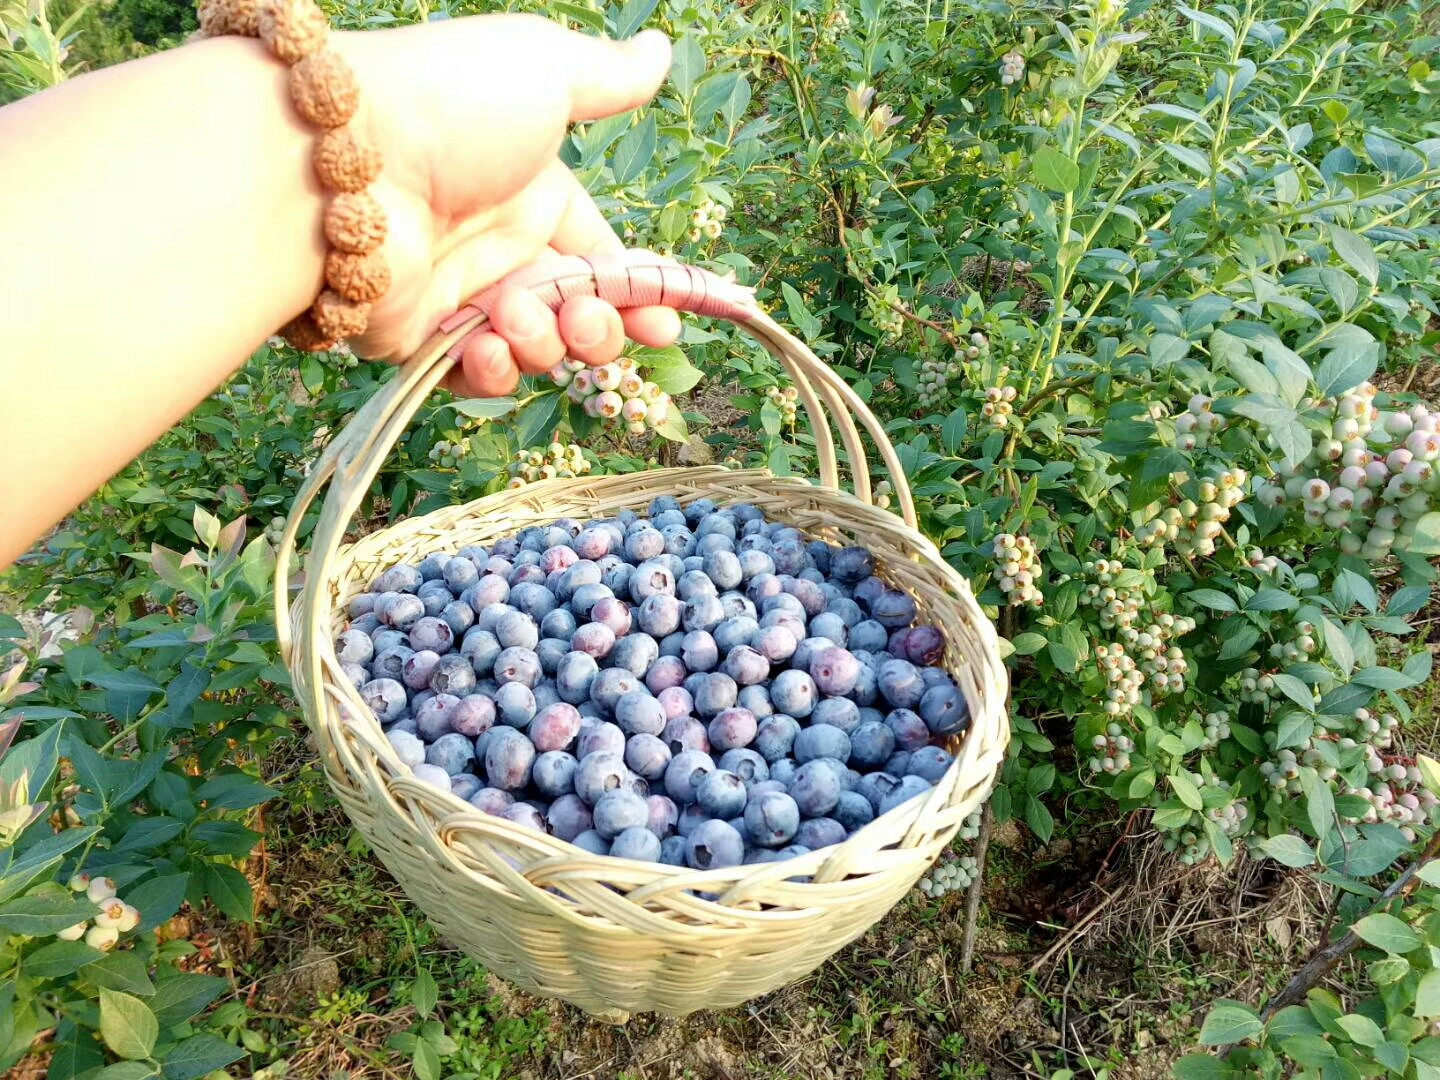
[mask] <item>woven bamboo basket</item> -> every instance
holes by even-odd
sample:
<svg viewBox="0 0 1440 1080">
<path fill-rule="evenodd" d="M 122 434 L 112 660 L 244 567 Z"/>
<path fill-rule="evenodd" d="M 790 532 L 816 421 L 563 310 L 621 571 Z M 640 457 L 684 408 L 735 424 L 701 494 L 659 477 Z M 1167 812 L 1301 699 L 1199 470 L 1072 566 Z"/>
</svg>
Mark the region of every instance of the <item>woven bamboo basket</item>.
<svg viewBox="0 0 1440 1080">
<path fill-rule="evenodd" d="M 279 554 L 276 600 L 280 642 L 330 784 L 354 823 L 405 891 L 448 939 L 527 992 L 567 1000 L 594 1015 L 619 1023 L 636 1011 L 678 1015 L 735 1005 L 804 976 L 876 922 L 916 883 L 990 791 L 1008 739 L 1005 675 L 995 633 L 967 585 L 919 530 L 906 477 L 882 426 L 845 382 L 758 308 L 749 291 L 704 271 L 635 254 L 616 260 L 573 259 L 522 280 L 554 308 L 571 295 L 596 294 L 620 307 L 659 303 L 735 322 L 775 355 L 797 387 L 815 437 L 818 482 L 715 467 L 667 469 L 623 476 L 544 481 L 417 517 L 345 545 L 345 532 L 387 454 L 417 410 L 456 362 L 468 337 L 484 328 L 491 289 L 457 312 L 325 449 L 298 497 Z M 788 861 L 702 871 L 591 855 L 561 840 L 482 813 L 457 797 L 415 780 L 343 673 L 332 642 L 345 625 L 348 602 L 390 565 L 489 541 L 566 515 L 582 519 L 642 508 L 661 494 L 755 504 L 769 517 L 836 544 L 862 543 L 872 549 L 879 576 L 916 597 L 921 621 L 935 623 L 947 637 L 944 664 L 969 701 L 972 727 L 952 743 L 956 761 L 931 792 L 883 815 L 842 843 Z M 302 583 L 290 581 L 298 522 L 328 483 Z M 869 434 L 893 485 L 900 515 L 873 506 L 863 429 Z M 843 490 L 831 422 L 839 434 L 855 493 Z"/>
</svg>

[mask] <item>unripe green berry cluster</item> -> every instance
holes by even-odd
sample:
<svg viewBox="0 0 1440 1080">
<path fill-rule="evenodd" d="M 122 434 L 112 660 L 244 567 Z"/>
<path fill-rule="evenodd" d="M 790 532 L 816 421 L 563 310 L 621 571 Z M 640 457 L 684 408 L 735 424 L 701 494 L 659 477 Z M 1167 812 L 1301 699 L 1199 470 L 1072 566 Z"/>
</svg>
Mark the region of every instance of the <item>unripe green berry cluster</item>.
<svg viewBox="0 0 1440 1080">
<path fill-rule="evenodd" d="M 463 459 L 469 455 L 471 449 L 468 440 L 460 439 L 454 442 L 443 440 L 438 441 L 434 444 L 429 452 L 429 460 L 441 468 L 452 469 L 457 467 Z"/>
<path fill-rule="evenodd" d="M 1287 641 L 1278 641 L 1269 646 L 1269 656 L 1288 665 L 1306 660 L 1319 648 L 1314 634 L 1316 629 L 1313 623 L 1303 620 L 1295 624 L 1293 636 Z"/>
<path fill-rule="evenodd" d="M 965 890 L 973 883 L 978 872 L 978 864 L 974 857 L 967 856 L 941 862 L 932 868 L 929 874 L 921 878 L 918 886 L 921 892 L 930 898 L 938 899 L 948 894 Z"/>
<path fill-rule="evenodd" d="M 849 30 L 850 22 L 847 12 L 842 8 L 837 6 L 828 12 L 825 16 L 819 32 L 820 41 L 824 44 L 829 45 L 835 44 L 843 33 Z"/>
<path fill-rule="evenodd" d="M 1189 667 L 1182 650 L 1171 642 L 1192 632 L 1197 625 L 1194 619 L 1163 612 L 1156 615 L 1154 622 L 1142 628 L 1131 625 L 1121 628 L 1119 636 L 1137 658 L 1153 692 L 1160 694 L 1177 694 L 1184 691 Z"/>
<path fill-rule="evenodd" d="M 893 501 L 893 488 L 889 480 L 881 480 L 872 488 L 874 504 L 883 509 L 890 509 Z"/>
<path fill-rule="evenodd" d="M 1124 568 L 1119 560 L 1101 559 L 1084 563 L 1082 569 L 1083 575 L 1093 579 L 1081 593 L 1081 600 L 1099 611 L 1099 620 L 1102 628 L 1109 629 L 1119 628 L 1123 630 L 1133 625 L 1143 606 L 1144 597 L 1139 589 L 1116 587 L 1112 583 Z"/>
<path fill-rule="evenodd" d="M 712 240 L 719 237 L 723 228 L 723 222 L 727 214 L 726 208 L 707 198 L 692 214 L 692 226 L 687 236 L 692 243 L 698 243 L 704 240 Z"/>
<path fill-rule="evenodd" d="M 589 474 L 592 470 L 592 464 L 578 444 L 562 444 L 553 441 L 544 451 L 518 451 L 509 468 L 511 479 L 508 485 L 509 489 L 518 489 L 529 483 L 552 478 L 573 478 Z"/>
<path fill-rule="evenodd" d="M 565 387 L 571 400 L 583 407 L 587 415 L 606 420 L 620 420 L 631 435 L 640 435 L 663 426 L 670 417 L 672 405 L 670 396 L 655 384 L 642 378 L 632 357 L 625 358 L 592 369 L 577 361 L 567 359 L 550 371 L 550 376 L 556 384 Z"/>
<path fill-rule="evenodd" d="M 1096 753 L 1089 759 L 1088 766 L 1092 773 L 1105 773 L 1111 775 L 1119 775 L 1130 769 L 1130 754 L 1134 752 L 1135 746 L 1133 740 L 1125 734 L 1120 724 L 1111 722 L 1107 727 L 1105 733 L 1094 736 L 1091 744 Z"/>
<path fill-rule="evenodd" d="M 982 816 L 978 811 L 971 814 L 964 819 L 957 833 L 958 839 L 962 841 L 972 841 L 978 838 L 981 830 Z"/>
<path fill-rule="evenodd" d="M 1217 746 L 1222 741 L 1229 738 L 1231 734 L 1230 718 L 1228 712 L 1222 710 L 1218 710 L 1201 715 L 1197 713 L 1192 715 L 1192 719 L 1203 726 L 1204 738 L 1201 749 L 1211 749 Z"/>
<path fill-rule="evenodd" d="M 265 537 L 272 547 L 278 547 L 288 523 L 286 516 L 274 516 L 265 528 Z"/>
<path fill-rule="evenodd" d="M 900 303 L 898 286 L 891 284 L 866 293 L 866 311 L 868 320 L 884 339 L 896 339 L 902 334 L 904 325 L 904 317 L 896 308 Z"/>
<path fill-rule="evenodd" d="M 993 577 L 1007 597 L 1007 605 L 1013 607 L 1029 606 L 1040 607 L 1044 599 L 1040 584 L 1043 580 L 1043 572 L 1034 543 L 1029 537 L 1003 533 L 995 537 L 993 558 L 994 564 Z"/>
<path fill-rule="evenodd" d="M 923 409 L 934 409 L 947 401 L 951 388 L 965 373 L 958 353 L 946 360 L 930 357 L 922 361 L 917 376 L 917 402 Z"/>
</svg>

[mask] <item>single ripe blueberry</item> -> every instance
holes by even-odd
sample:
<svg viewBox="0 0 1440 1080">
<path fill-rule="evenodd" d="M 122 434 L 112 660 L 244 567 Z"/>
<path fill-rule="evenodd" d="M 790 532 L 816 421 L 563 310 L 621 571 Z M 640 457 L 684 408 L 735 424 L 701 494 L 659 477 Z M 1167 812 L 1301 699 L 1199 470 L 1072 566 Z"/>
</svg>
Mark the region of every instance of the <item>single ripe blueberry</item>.
<svg viewBox="0 0 1440 1080">
<path fill-rule="evenodd" d="M 406 731 L 393 728 L 386 732 L 386 736 L 400 761 L 412 769 L 425 763 L 426 749 L 424 744 L 416 734 Z"/>
<path fill-rule="evenodd" d="M 477 626 L 466 632 L 462 640 L 459 653 L 468 659 L 478 677 L 488 677 L 492 675 L 495 661 L 502 650 L 497 638 L 491 632 L 481 629 Z"/>
<path fill-rule="evenodd" d="M 592 685 L 598 674 L 599 667 L 594 657 L 582 652 L 572 651 L 562 657 L 556 669 L 555 681 L 557 690 L 562 700 L 577 706 L 589 698 Z"/>
<path fill-rule="evenodd" d="M 414 593 L 423 582 L 424 578 L 418 568 L 407 564 L 400 564 L 389 569 L 380 575 L 373 584 L 373 592 L 395 592 Z"/>
<path fill-rule="evenodd" d="M 714 771 L 716 766 L 709 754 L 694 750 L 687 750 L 675 755 L 666 770 L 664 781 L 666 794 L 679 805 L 687 806 L 696 801 L 696 789 L 705 776 Z"/>
<path fill-rule="evenodd" d="M 818 817 L 827 814 L 837 803 L 842 790 L 842 781 L 838 772 L 826 758 L 803 763 L 797 769 L 788 791 L 805 817 Z"/>
<path fill-rule="evenodd" d="M 381 723 L 398 720 L 407 709 L 408 701 L 405 688 L 399 681 L 391 678 L 377 678 L 363 685 L 360 689 L 361 698 Z"/>
<path fill-rule="evenodd" d="M 777 761 L 790 755 L 796 738 L 800 730 L 799 724 L 790 716 L 783 714 L 774 714 L 759 721 L 753 747 L 772 767 Z"/>
<path fill-rule="evenodd" d="M 496 623 L 494 633 L 503 648 L 516 647 L 533 650 L 540 639 L 538 624 L 530 615 L 518 610 L 513 610 L 505 613 Z"/>
<path fill-rule="evenodd" d="M 408 646 L 398 645 L 380 652 L 375 656 L 370 666 L 376 677 L 383 677 L 398 680 L 402 678 L 406 662 L 415 654 Z"/>
<path fill-rule="evenodd" d="M 677 828 L 679 811 L 673 800 L 664 795 L 654 794 L 646 799 L 649 816 L 647 826 L 658 838 L 663 839 Z"/>
<path fill-rule="evenodd" d="M 922 666 L 938 665 L 943 659 L 945 648 L 945 639 L 943 633 L 934 625 L 922 625 L 909 630 L 904 640 L 905 659 Z"/>
<path fill-rule="evenodd" d="M 871 617 L 890 630 L 895 630 L 909 626 L 915 619 L 917 612 L 915 601 L 908 593 L 894 590 L 886 590 L 873 599 L 870 604 Z"/>
<path fill-rule="evenodd" d="M 849 760 L 856 767 L 863 771 L 877 769 L 883 767 L 894 751 L 895 735 L 884 722 L 868 721 L 859 725 L 850 735 L 851 751 Z"/>
<path fill-rule="evenodd" d="M 740 834 L 726 821 L 713 819 L 703 823 L 686 838 L 686 860 L 688 865 L 694 869 L 702 870 L 741 865 L 744 853 L 744 841 Z"/>
<path fill-rule="evenodd" d="M 663 637 L 680 630 L 685 604 L 675 596 L 661 593 L 648 595 L 636 610 L 636 620 L 643 631 L 657 638 Z"/>
<path fill-rule="evenodd" d="M 493 700 L 486 696 L 477 693 L 459 699 L 458 704 L 450 711 L 449 720 L 452 729 L 471 738 L 475 738 L 490 729 L 496 718 L 496 712 Z"/>
<path fill-rule="evenodd" d="M 719 661 L 719 652 L 717 644 L 713 636 L 705 630 L 692 630 L 685 634 L 681 644 L 680 658 L 690 672 L 707 672 L 713 669 Z"/>
<path fill-rule="evenodd" d="M 888 644 L 889 632 L 879 623 L 870 618 L 854 624 L 849 630 L 849 648 L 858 651 L 879 652 L 884 650 Z"/>
<path fill-rule="evenodd" d="M 667 723 L 661 737 L 674 757 L 688 750 L 694 750 L 709 754 L 710 748 L 708 734 L 704 725 L 688 715 L 679 715 L 671 718 Z"/>
<path fill-rule="evenodd" d="M 401 681 L 412 691 L 421 691 L 427 688 L 441 657 L 435 651 L 423 650 L 412 654 L 402 665 Z"/>
<path fill-rule="evenodd" d="M 743 780 L 734 773 L 718 768 L 705 776 L 696 788 L 696 801 L 709 816 L 724 819 L 730 819 L 743 812 L 747 799 L 747 790 Z"/>
<path fill-rule="evenodd" d="M 539 627 L 541 639 L 560 639 L 568 642 L 577 627 L 577 621 L 570 609 L 561 607 L 553 610 L 543 617 Z"/>
<path fill-rule="evenodd" d="M 593 818 L 590 808 L 574 793 L 564 793 L 554 799 L 546 815 L 547 826 L 550 833 L 563 841 L 574 842 L 583 834 L 593 829 Z M 608 848 L 598 853 L 604 855 Z"/>
<path fill-rule="evenodd" d="M 571 637 L 570 646 L 572 650 L 584 653 L 598 660 L 608 657 L 615 647 L 616 639 L 614 632 L 604 623 L 592 622 L 579 627 Z"/>
<path fill-rule="evenodd" d="M 929 729 L 918 715 L 909 709 L 898 708 L 887 714 L 886 723 L 894 736 L 897 748 L 906 751 L 913 751 L 929 744 L 931 736 Z"/>
<path fill-rule="evenodd" d="M 794 838 L 797 843 L 813 851 L 820 848 L 840 843 L 846 839 L 846 831 L 843 825 L 833 817 L 820 817 L 807 820 L 801 822 Z"/>
<path fill-rule="evenodd" d="M 624 830 L 615 837 L 608 853 L 612 858 L 622 858 L 650 862 L 660 861 L 662 840 L 646 827 L 632 827 Z"/>
<path fill-rule="evenodd" d="M 452 718 L 462 699 L 446 694 L 434 696 L 413 710 L 417 734 L 429 743 L 455 731 Z M 474 738 L 461 733 L 462 738 Z"/>
<path fill-rule="evenodd" d="M 884 814 L 908 801 L 932 790 L 932 785 L 920 777 L 911 774 L 901 778 L 896 786 L 882 797 L 878 810 L 878 814 Z"/>
<path fill-rule="evenodd" d="M 693 696 L 682 686 L 672 686 L 661 690 L 657 697 L 666 713 L 667 721 L 690 716 L 694 710 Z"/>
<path fill-rule="evenodd" d="M 712 718 L 735 705 L 738 694 L 738 686 L 732 678 L 722 673 L 712 673 L 704 676 L 702 681 L 692 693 L 697 714 L 703 718 Z"/>
<path fill-rule="evenodd" d="M 373 640 L 367 635 L 353 628 L 340 634 L 336 641 L 336 656 L 343 663 L 366 664 L 374 657 Z"/>
<path fill-rule="evenodd" d="M 682 616 L 682 627 L 688 632 L 713 630 L 726 618 L 726 612 L 718 597 L 711 595 L 698 595 L 686 602 Z"/>
<path fill-rule="evenodd" d="M 732 679 L 740 686 L 748 686 L 760 684 L 770 676 L 770 661 L 750 646 L 741 644 L 736 646 L 729 651 L 721 665 L 721 671 Z"/>
<path fill-rule="evenodd" d="M 450 776 L 444 768 L 438 765 L 426 763 L 415 767 L 412 771 L 415 778 L 436 789 L 449 792 L 450 788 Z"/>
<path fill-rule="evenodd" d="M 660 864 L 678 866 L 686 866 L 686 839 L 678 835 L 671 835 L 664 838 L 661 843 Z"/>
<path fill-rule="evenodd" d="M 902 750 L 894 752 L 886 762 L 882 771 L 888 773 L 897 778 L 904 775 L 908 772 L 911 752 Z"/>
<path fill-rule="evenodd" d="M 583 759 L 594 754 L 610 754 L 618 757 L 624 754 L 625 736 L 619 727 L 612 723 L 591 721 L 582 724 L 579 733 L 576 753 L 579 758 Z"/>
<path fill-rule="evenodd" d="M 656 559 L 639 564 L 632 574 L 629 584 L 630 595 L 635 602 L 642 604 L 647 597 L 658 594 L 674 596 L 676 581 L 670 570 Z"/>
<path fill-rule="evenodd" d="M 773 680 L 770 690 L 771 700 L 775 708 L 784 714 L 799 718 L 808 716 L 814 708 L 817 696 L 816 684 L 809 674 L 798 670 L 791 669 L 782 672 Z"/>
<path fill-rule="evenodd" d="M 593 829 L 589 829 L 576 836 L 571 842 L 578 848 L 594 855 L 604 856 L 609 854 L 610 844 Z"/>
<path fill-rule="evenodd" d="M 574 776 L 575 791 L 582 801 L 593 807 L 605 794 L 627 788 L 628 772 L 621 756 L 613 753 L 595 753 L 581 758 Z"/>
<path fill-rule="evenodd" d="M 618 726 L 628 735 L 648 734 L 659 735 L 664 729 L 667 719 L 663 705 L 645 689 L 635 689 L 624 694 L 615 702 L 614 713 Z"/>
<path fill-rule="evenodd" d="M 758 628 L 751 638 L 749 643 L 754 650 L 774 664 L 782 663 L 790 659 L 795 653 L 798 646 L 798 642 L 792 630 L 784 626 L 773 625 L 771 626 Z"/>
<path fill-rule="evenodd" d="M 532 764 L 532 781 L 537 790 L 548 799 L 556 799 L 574 791 L 574 775 L 579 763 L 571 754 L 562 751 L 554 750 L 540 753 Z"/>
<path fill-rule="evenodd" d="M 741 584 L 744 576 L 740 560 L 732 550 L 716 550 L 704 555 L 703 572 L 714 582 L 718 589 L 725 590 L 736 588 Z"/>
<path fill-rule="evenodd" d="M 722 751 L 746 747 L 755 739 L 758 731 L 758 723 L 754 715 L 747 710 L 736 707 L 730 707 L 722 710 L 711 719 L 706 729 L 711 748 Z"/>
<path fill-rule="evenodd" d="M 953 762 L 953 756 L 941 748 L 932 746 L 924 746 L 912 752 L 909 759 L 907 774 L 920 777 L 932 785 L 938 783 Z"/>
<path fill-rule="evenodd" d="M 630 607 L 623 601 L 613 596 L 608 596 L 598 601 L 590 611 L 590 617 L 593 622 L 600 623 L 609 627 L 617 639 L 629 633 L 632 627 L 632 617 Z"/>
<path fill-rule="evenodd" d="M 558 690 L 550 680 L 554 679 L 558 671 L 560 662 L 571 650 L 567 641 L 558 639 L 544 638 L 537 645 L 535 651 L 541 667 L 542 674 L 547 680 L 537 684 L 534 689 L 537 695 L 537 702 L 542 689 L 548 689 L 554 693 L 555 699 L 559 699 Z"/>
<path fill-rule="evenodd" d="M 627 693 L 641 689 L 642 685 L 637 677 L 624 668 L 606 668 L 599 672 L 590 685 L 590 697 L 605 714 L 613 716 L 615 707 L 619 699 Z"/>
<path fill-rule="evenodd" d="M 722 655 L 730 653 L 737 646 L 749 644 L 753 636 L 759 632 L 758 621 L 745 616 L 734 616 L 726 619 L 719 624 L 712 633 L 718 650 Z"/>
<path fill-rule="evenodd" d="M 672 757 L 671 752 L 664 741 L 655 734 L 637 734 L 627 740 L 624 755 L 624 761 L 629 768 L 648 781 L 654 782 L 663 781 L 663 777 Z"/>
<path fill-rule="evenodd" d="M 514 728 L 525 728 L 536 715 L 536 700 L 530 689 L 522 683 L 513 682 L 501 685 L 497 691 L 494 700 L 498 719 L 503 723 Z M 547 747 L 552 750 L 561 747 Z"/>
<path fill-rule="evenodd" d="M 469 661 L 463 656 L 453 653 L 441 657 L 434 669 L 428 686 L 437 693 L 448 693 L 460 697 L 466 696 L 475 689 L 477 681 L 475 672 Z"/>
<path fill-rule="evenodd" d="M 860 664 L 850 652 L 836 645 L 819 651 L 812 659 L 809 670 L 817 688 L 822 694 L 842 696 L 853 690 L 859 678 Z"/>
<path fill-rule="evenodd" d="M 768 765 L 763 757 L 751 748 L 737 747 L 725 751 L 717 761 L 717 768 L 736 774 L 750 788 L 756 783 L 765 782 L 768 778 L 769 772 Z"/>
<path fill-rule="evenodd" d="M 873 820 L 875 812 L 867 796 L 859 791 L 847 791 L 842 793 L 836 807 L 832 810 L 831 815 L 847 833 L 854 832 Z"/>
<path fill-rule="evenodd" d="M 881 664 L 876 675 L 879 693 L 895 708 L 912 709 L 919 704 L 925 690 L 924 684 L 918 669 L 906 660 L 892 658 Z"/>
<path fill-rule="evenodd" d="M 821 758 L 832 758 L 845 763 L 851 756 L 851 742 L 847 734 L 833 725 L 813 724 L 801 729 L 795 739 L 793 748 L 795 758 L 802 764 Z"/>
<path fill-rule="evenodd" d="M 747 709 L 755 715 L 757 719 L 772 715 L 775 711 L 771 702 L 768 689 L 763 683 L 744 687 L 739 690 L 736 703 L 738 707 Z"/>
<path fill-rule="evenodd" d="M 637 828 L 644 829 L 648 835 L 649 810 L 645 799 L 624 787 L 603 792 L 595 803 L 592 810 L 593 826 L 604 838 L 611 840 L 626 829 Z"/>
<path fill-rule="evenodd" d="M 528 736 L 540 752 L 549 752 L 565 750 L 574 742 L 582 727 L 582 719 L 577 708 L 565 702 L 556 702 L 537 712 L 529 722 Z M 500 689 L 503 693 L 516 684 L 508 684 Z"/>
<path fill-rule="evenodd" d="M 502 789 L 491 787 L 482 787 L 467 799 L 471 805 L 485 813 L 495 816 L 499 816 L 515 802 L 514 796 Z"/>
<path fill-rule="evenodd" d="M 861 723 L 860 708 L 852 699 L 841 697 L 832 697 L 819 700 L 809 718 L 811 724 L 827 724 L 838 728 L 849 735 Z"/>
<path fill-rule="evenodd" d="M 649 634 L 641 632 L 627 635 L 619 640 L 611 654 L 610 661 L 612 666 L 625 669 L 638 678 L 644 679 L 652 665 L 659 657 L 659 645 Z"/>
<path fill-rule="evenodd" d="M 968 729 L 970 722 L 969 706 L 962 692 L 952 684 L 942 684 L 928 688 L 919 702 L 919 714 L 934 734 L 944 736 L 958 734 Z"/>
<path fill-rule="evenodd" d="M 849 633 L 847 626 L 838 615 L 826 611 L 814 616 L 809 623 L 808 630 L 811 636 L 826 638 L 838 646 L 843 647 L 847 644 Z"/>
<path fill-rule="evenodd" d="M 747 832 L 754 843 L 766 847 L 776 848 L 785 845 L 794 837 L 800 825 L 800 811 L 794 799 L 786 793 L 769 791 L 752 796 L 745 807 L 743 816 Z"/>
<path fill-rule="evenodd" d="M 793 782 L 797 769 L 797 765 L 793 758 L 783 757 L 769 763 L 770 775 L 770 780 L 783 784 L 788 792 L 789 786 Z"/>
<path fill-rule="evenodd" d="M 528 738 L 517 729 L 498 725 L 488 732 L 485 750 L 485 772 L 490 785 L 512 791 L 519 791 L 529 783 L 536 754 L 535 748 Z"/>
<path fill-rule="evenodd" d="M 427 747 L 426 756 L 426 763 L 440 767 L 451 777 L 468 771 L 475 762 L 475 753 L 473 741 L 460 734 L 452 732 L 441 736 Z"/>
</svg>

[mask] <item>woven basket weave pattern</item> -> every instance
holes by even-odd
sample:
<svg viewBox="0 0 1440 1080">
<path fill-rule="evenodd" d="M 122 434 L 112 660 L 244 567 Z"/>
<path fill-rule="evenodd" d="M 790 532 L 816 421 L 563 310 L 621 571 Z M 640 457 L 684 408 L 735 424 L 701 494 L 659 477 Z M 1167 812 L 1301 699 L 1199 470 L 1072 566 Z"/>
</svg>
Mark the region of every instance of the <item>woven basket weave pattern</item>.
<svg viewBox="0 0 1440 1080">
<path fill-rule="evenodd" d="M 341 548 L 342 535 L 388 451 L 484 317 L 483 303 L 461 310 L 325 451 L 291 515 L 291 530 L 326 480 L 330 481 L 300 601 L 291 613 L 287 586 L 277 583 L 280 637 L 330 782 L 353 821 L 403 888 L 445 936 L 527 991 L 562 998 L 611 1020 L 645 1010 L 674 1015 L 737 1004 L 804 975 L 883 916 L 913 885 L 987 796 L 1006 744 L 1005 681 L 994 632 L 965 583 L 918 530 L 903 474 L 880 425 L 844 382 L 724 281 L 714 278 L 705 295 L 706 311 L 726 315 L 754 334 L 789 369 L 815 430 L 820 484 L 716 467 L 662 470 L 622 476 L 544 481 L 409 520 Z M 880 577 L 915 596 L 921 620 L 939 626 L 948 640 L 944 664 L 968 699 L 974 722 L 963 739 L 951 741 L 958 759 L 932 791 L 883 816 L 843 843 L 789 861 L 702 871 L 590 855 L 561 840 L 486 814 L 411 777 L 340 668 L 333 647 L 350 599 L 396 562 L 416 562 L 430 552 L 484 543 L 560 517 L 593 518 L 644 507 L 661 494 L 755 504 L 769 517 L 836 544 L 859 543 L 872 549 Z M 889 471 L 905 520 L 869 504 L 869 467 L 855 420 L 868 431 Z M 859 498 L 839 489 L 839 462 L 825 418 L 835 418 Z M 585 265 L 549 298 L 576 294 L 575 278 L 614 282 L 615 270 Z M 282 571 L 292 555 L 293 535 L 282 542 Z"/>
</svg>

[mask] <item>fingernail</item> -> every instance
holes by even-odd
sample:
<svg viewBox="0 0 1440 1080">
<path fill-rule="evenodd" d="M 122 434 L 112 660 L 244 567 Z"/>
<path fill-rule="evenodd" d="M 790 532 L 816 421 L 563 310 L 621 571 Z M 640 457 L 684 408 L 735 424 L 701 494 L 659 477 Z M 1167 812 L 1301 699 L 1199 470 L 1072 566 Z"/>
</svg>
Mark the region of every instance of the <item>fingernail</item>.
<svg viewBox="0 0 1440 1080">
<path fill-rule="evenodd" d="M 599 318 L 583 322 L 573 330 L 573 343 L 583 348 L 590 348 L 603 342 L 608 334 L 603 321 Z"/>
<path fill-rule="evenodd" d="M 517 309 L 513 314 L 509 328 L 513 336 L 524 339 L 538 337 L 545 329 L 545 318 L 550 312 L 532 298 L 528 296 L 523 302 L 517 305 Z"/>
</svg>

